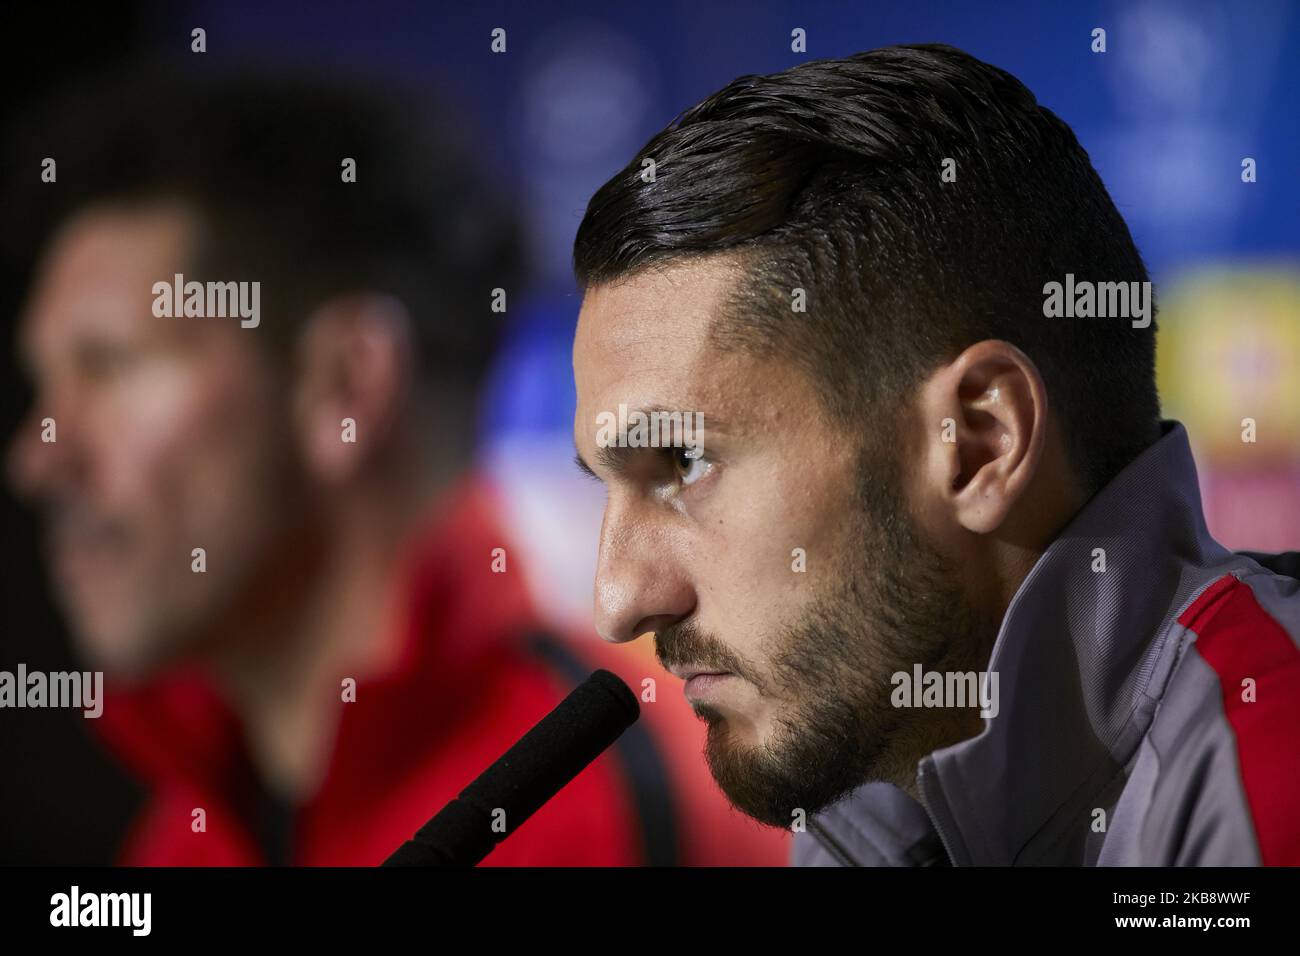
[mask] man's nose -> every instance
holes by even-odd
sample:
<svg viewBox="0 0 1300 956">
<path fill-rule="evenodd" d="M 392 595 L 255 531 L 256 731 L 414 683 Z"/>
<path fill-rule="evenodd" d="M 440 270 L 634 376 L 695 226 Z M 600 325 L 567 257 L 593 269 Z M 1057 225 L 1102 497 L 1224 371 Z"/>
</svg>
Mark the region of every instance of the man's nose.
<svg viewBox="0 0 1300 956">
<path fill-rule="evenodd" d="M 75 417 L 66 407 L 58 408 L 53 403 L 37 401 L 22 420 L 10 440 L 6 464 L 7 479 L 16 496 L 30 502 L 48 493 L 53 485 L 63 480 L 70 474 L 76 454 L 75 447 L 77 443 Z"/>
<path fill-rule="evenodd" d="M 630 511 L 618 508 L 611 498 L 602 528 L 595 584 L 595 621 L 597 630 L 603 639 L 615 643 L 630 641 L 648 632 L 659 630 L 684 618 L 695 610 L 695 591 L 682 564 L 675 555 L 667 535 L 636 519 Z"/>
</svg>

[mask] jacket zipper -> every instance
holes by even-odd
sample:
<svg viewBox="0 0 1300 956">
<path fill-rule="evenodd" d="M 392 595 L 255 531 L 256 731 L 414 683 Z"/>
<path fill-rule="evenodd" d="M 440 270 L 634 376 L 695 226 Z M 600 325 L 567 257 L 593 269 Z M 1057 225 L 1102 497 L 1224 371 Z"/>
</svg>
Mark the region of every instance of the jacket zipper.
<svg viewBox="0 0 1300 956">
<path fill-rule="evenodd" d="M 814 837 L 841 866 L 852 867 L 858 867 L 862 865 L 816 820 L 811 819 L 807 821 L 808 830 Z"/>
<path fill-rule="evenodd" d="M 933 824 L 951 864 L 957 866 L 957 857 L 953 849 L 956 843 L 953 837 L 953 831 L 947 826 L 948 818 L 947 814 L 938 812 L 938 808 L 944 806 L 935 773 L 927 761 L 923 761 L 919 769 L 918 781 L 922 799 L 922 805 Z"/>
</svg>

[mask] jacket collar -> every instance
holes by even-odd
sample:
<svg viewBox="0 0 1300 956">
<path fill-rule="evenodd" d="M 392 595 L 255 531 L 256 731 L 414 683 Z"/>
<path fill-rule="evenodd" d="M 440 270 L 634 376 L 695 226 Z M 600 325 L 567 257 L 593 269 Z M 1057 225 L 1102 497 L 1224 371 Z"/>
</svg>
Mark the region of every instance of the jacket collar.
<svg viewBox="0 0 1300 956">
<path fill-rule="evenodd" d="M 987 669 L 999 673 L 1000 706 L 979 735 L 928 755 L 918 765 L 918 785 L 924 806 L 953 862 L 962 866 L 1057 862 L 1083 852 L 1095 808 L 1110 806 L 1123 782 L 1123 769 L 1148 726 L 1176 657 L 1178 642 L 1166 640 L 1179 608 L 1223 572 L 1213 569 L 1232 557 L 1208 534 L 1201 508 L 1196 471 L 1184 426 L 1166 420 L 1160 438 L 1133 461 L 1077 514 L 1035 564 L 1009 603 Z M 817 818 L 842 845 L 855 830 L 876 833 L 880 843 L 890 844 L 891 820 L 898 816 L 868 785 Z M 893 846 L 892 855 L 906 857 L 910 847 Z"/>
</svg>

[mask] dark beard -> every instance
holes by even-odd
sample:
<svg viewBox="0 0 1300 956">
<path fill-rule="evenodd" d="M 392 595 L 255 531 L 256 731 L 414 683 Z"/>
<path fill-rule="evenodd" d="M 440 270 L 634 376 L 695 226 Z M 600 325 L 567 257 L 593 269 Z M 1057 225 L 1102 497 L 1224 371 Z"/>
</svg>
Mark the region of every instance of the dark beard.
<svg viewBox="0 0 1300 956">
<path fill-rule="evenodd" d="M 787 703 L 769 740 L 759 748 L 735 742 L 721 713 L 706 704 L 695 705 L 696 714 L 709 722 L 705 754 L 715 780 L 736 808 L 766 825 L 788 828 L 797 809 L 811 816 L 869 780 L 914 780 L 917 760 L 936 747 L 979 729 L 973 712 L 922 712 L 892 707 L 891 676 L 918 663 L 927 671 L 984 670 L 996 633 L 996 622 L 970 605 L 955 565 L 922 539 L 896 498 L 878 485 L 870 490 L 858 512 L 857 547 L 847 556 L 835 591 L 808 606 L 797 623 L 783 628 L 767 646 L 765 675 L 687 622 L 656 634 L 656 651 L 662 663 L 696 662 L 749 679 L 761 692 Z"/>
</svg>

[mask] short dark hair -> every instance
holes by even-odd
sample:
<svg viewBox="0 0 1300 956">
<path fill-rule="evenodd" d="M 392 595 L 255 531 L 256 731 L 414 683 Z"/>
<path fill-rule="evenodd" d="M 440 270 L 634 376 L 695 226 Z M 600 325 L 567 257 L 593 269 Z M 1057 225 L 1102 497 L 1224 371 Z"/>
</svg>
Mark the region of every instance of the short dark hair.
<svg viewBox="0 0 1300 956">
<path fill-rule="evenodd" d="M 593 195 L 577 234 L 573 262 L 582 288 L 614 281 L 660 262 L 726 253 L 738 255 L 746 273 L 713 330 L 718 339 L 804 363 L 833 419 L 859 432 L 882 420 L 876 398 L 905 392 L 932 369 L 981 339 L 1005 339 L 1020 348 L 1038 365 L 1063 428 L 1072 462 L 1088 494 L 1100 488 L 1159 434 L 1159 405 L 1154 376 L 1154 324 L 1139 330 L 1126 319 L 1045 319 L 1044 284 L 1051 281 L 1146 282 L 1149 277 L 1128 229 L 1072 131 L 1013 76 L 947 45 L 887 47 L 842 59 L 811 61 L 772 75 L 741 77 L 681 115 Z M 791 311 L 794 288 L 806 290 L 806 313 Z M 940 173 L 951 158 L 957 180 L 944 182 Z M 654 176 L 643 175 L 644 159 L 654 160 Z"/>
<path fill-rule="evenodd" d="M 478 387 L 500 333 L 491 308 L 493 288 L 515 286 L 523 275 L 522 241 L 511 203 L 488 183 L 472 145 L 444 104 L 360 80 L 253 68 L 219 73 L 155 62 L 111 77 L 92 88 L 65 93 L 35 107 L 9 151 L 22 180 L 8 183 L 8 200 L 18 228 L 8 239 L 18 255 L 39 247 L 66 217 L 94 203 L 140 204 L 174 199 L 196 214 L 199 227 L 188 267 L 213 280 L 261 279 L 263 333 L 273 347 L 290 343 L 313 309 L 337 294 L 359 291 L 386 292 L 401 300 L 413 317 L 423 378 L 460 389 Z M 38 178 L 44 156 L 57 159 L 57 184 L 42 184 Z M 342 182 L 343 158 L 356 160 L 356 182 Z"/>
</svg>

